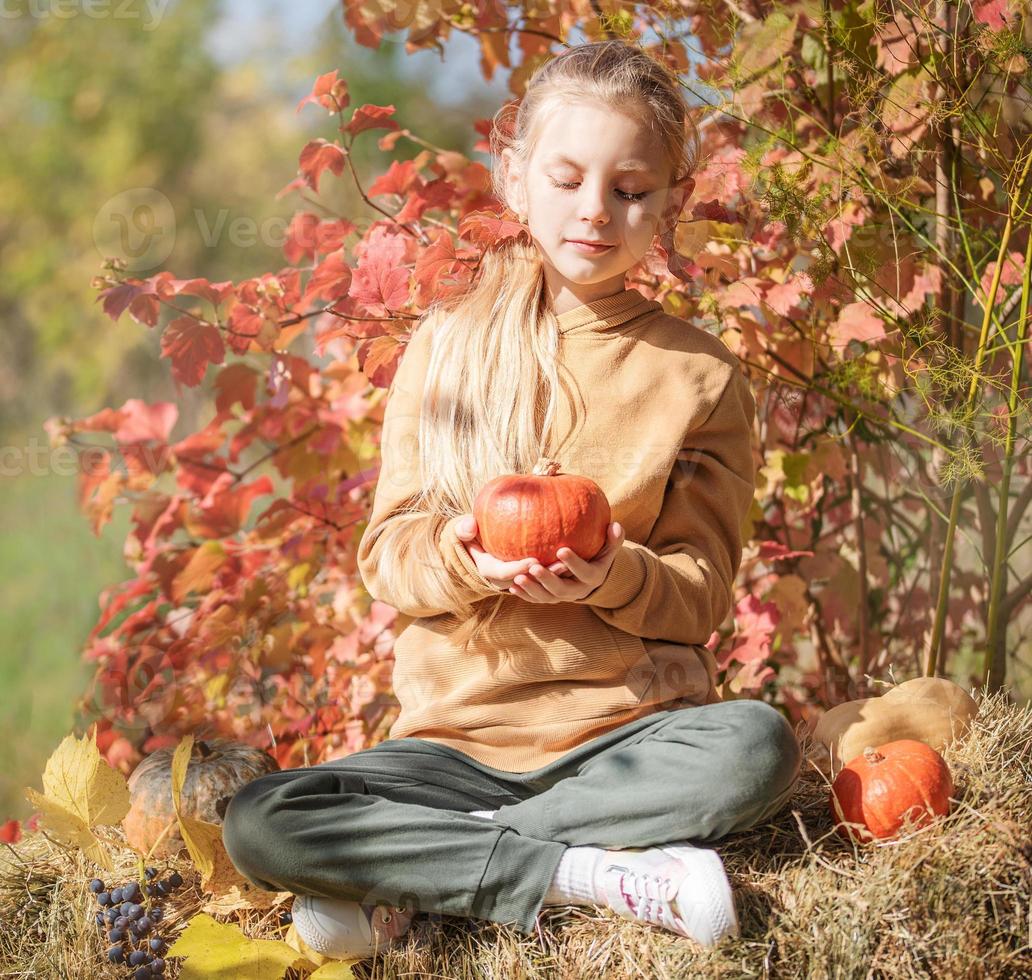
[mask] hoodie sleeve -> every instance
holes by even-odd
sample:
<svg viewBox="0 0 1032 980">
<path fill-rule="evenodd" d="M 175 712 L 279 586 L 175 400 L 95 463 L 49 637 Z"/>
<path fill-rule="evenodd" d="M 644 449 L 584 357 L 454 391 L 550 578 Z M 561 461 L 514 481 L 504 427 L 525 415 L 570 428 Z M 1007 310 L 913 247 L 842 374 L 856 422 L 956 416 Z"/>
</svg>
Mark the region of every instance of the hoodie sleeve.
<svg viewBox="0 0 1032 980">
<path fill-rule="evenodd" d="M 644 544 L 625 539 L 604 581 L 578 603 L 590 605 L 597 616 L 612 626 L 639 637 L 685 644 L 705 644 L 732 607 L 734 580 L 742 560 L 742 527 L 751 507 L 756 482 L 751 439 L 756 405 L 746 376 L 736 367 L 707 419 L 688 433 L 668 478 L 661 511 Z"/>
<path fill-rule="evenodd" d="M 415 618 L 432 616 L 455 611 L 429 602 L 425 597 L 426 589 L 418 583 L 412 591 L 403 593 L 390 587 L 388 577 L 381 575 L 381 554 L 387 541 L 397 544 L 396 535 L 404 536 L 399 552 L 404 555 L 429 555 L 432 566 L 425 571 L 428 578 L 447 574 L 465 590 L 469 603 L 498 593 L 483 577 L 454 529 L 458 518 L 446 519 L 441 515 L 423 514 L 415 518 L 397 513 L 402 507 L 410 506 L 420 488 L 420 465 L 418 431 L 422 394 L 429 361 L 432 326 L 425 317 L 413 331 L 386 397 L 380 449 L 381 463 L 370 516 L 357 549 L 357 564 L 364 585 L 371 596 L 396 608 L 403 614 Z"/>
</svg>

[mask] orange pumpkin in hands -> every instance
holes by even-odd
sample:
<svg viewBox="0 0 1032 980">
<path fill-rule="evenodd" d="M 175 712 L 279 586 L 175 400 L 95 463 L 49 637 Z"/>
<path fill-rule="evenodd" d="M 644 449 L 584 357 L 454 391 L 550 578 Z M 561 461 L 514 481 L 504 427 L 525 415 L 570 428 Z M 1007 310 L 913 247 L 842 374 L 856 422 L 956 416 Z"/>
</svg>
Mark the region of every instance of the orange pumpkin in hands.
<svg viewBox="0 0 1032 980">
<path fill-rule="evenodd" d="M 556 562 L 558 549 L 568 548 L 585 560 L 593 560 L 605 546 L 611 517 L 610 504 L 599 485 L 587 477 L 561 472 L 559 462 L 543 459 L 537 463 L 530 475 L 509 474 L 497 477 L 487 482 L 477 495 L 473 510 L 482 546 L 488 553 L 503 561 L 513 561 L 533 557 L 546 567 Z"/>
<path fill-rule="evenodd" d="M 942 756 L 927 744 L 913 739 L 901 739 L 870 747 L 845 765 L 833 782 L 830 804 L 837 831 L 843 837 L 864 842 L 891 837 L 900 829 L 909 815 L 915 827 L 925 826 L 936 816 L 946 815 L 950 809 L 950 797 L 954 791 L 952 776 Z"/>
</svg>

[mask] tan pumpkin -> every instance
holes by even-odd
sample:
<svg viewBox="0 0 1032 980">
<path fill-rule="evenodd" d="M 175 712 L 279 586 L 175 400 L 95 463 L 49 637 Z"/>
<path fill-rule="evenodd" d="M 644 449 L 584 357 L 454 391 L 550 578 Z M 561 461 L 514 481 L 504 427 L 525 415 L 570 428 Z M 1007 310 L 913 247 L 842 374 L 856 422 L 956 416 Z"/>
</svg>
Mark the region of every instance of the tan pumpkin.
<svg viewBox="0 0 1032 980">
<path fill-rule="evenodd" d="M 211 823 L 221 824 L 229 801 L 239 788 L 259 776 L 280 769 L 277 761 L 265 751 L 242 742 L 222 737 L 195 741 L 182 788 L 181 807 L 183 813 Z M 128 843 L 142 854 L 147 854 L 164 829 L 175 817 L 171 788 L 171 764 L 175 750 L 173 746 L 157 750 L 144 758 L 129 777 L 130 809 L 122 823 Z M 152 857 L 169 857 L 178 854 L 185 846 L 176 823 L 161 839 Z"/>
<path fill-rule="evenodd" d="M 978 711 L 977 702 L 958 685 L 944 678 L 918 677 L 897 685 L 881 696 L 849 701 L 828 710 L 817 723 L 812 734 L 821 749 L 816 762 L 827 776 L 840 771 L 845 764 L 863 753 L 866 748 L 902 739 L 915 739 L 939 751 L 967 732 Z"/>
</svg>

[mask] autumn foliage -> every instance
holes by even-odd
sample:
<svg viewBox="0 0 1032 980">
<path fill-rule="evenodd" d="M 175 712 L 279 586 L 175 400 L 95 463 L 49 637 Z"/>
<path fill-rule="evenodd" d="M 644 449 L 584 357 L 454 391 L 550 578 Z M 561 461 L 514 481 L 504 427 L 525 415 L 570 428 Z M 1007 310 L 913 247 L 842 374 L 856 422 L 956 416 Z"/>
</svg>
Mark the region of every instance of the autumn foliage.
<svg viewBox="0 0 1032 980">
<path fill-rule="evenodd" d="M 965 640 L 984 650 L 998 516 L 1020 523 L 1021 513 L 989 498 L 985 480 L 1028 480 L 1028 458 L 1006 435 L 1026 411 L 1024 389 L 1008 375 L 1028 326 L 1008 318 L 1027 291 L 1028 221 L 1007 218 L 1025 183 L 1028 123 L 1013 113 L 1014 85 L 988 89 L 972 112 L 972 132 L 993 105 L 1010 123 L 990 146 L 942 128 L 935 107 L 955 91 L 928 85 L 922 71 L 936 60 L 938 37 L 867 2 L 814 4 L 710 4 L 689 0 L 678 9 L 707 58 L 697 67 L 657 7 L 634 8 L 663 40 L 647 49 L 722 97 L 699 111 L 705 151 L 695 190 L 669 249 L 660 245 L 629 274 L 634 287 L 719 336 L 740 356 L 756 390 L 759 478 L 733 616 L 713 638 L 725 698 L 769 696 L 796 720 L 866 690 L 866 675 L 919 673 L 934 621 L 943 625 L 951 651 Z M 314 136 L 300 151 L 297 176 L 281 192 L 300 195 L 279 269 L 238 283 L 176 277 L 170 270 L 138 278 L 112 258 L 95 282 L 105 311 L 161 333 L 161 353 L 179 384 L 211 393 L 204 427 L 175 435 L 178 406 L 133 398 L 83 419 L 49 419 L 51 441 L 79 448 L 79 504 L 97 534 L 118 506 L 130 506 L 132 528 L 123 548 L 130 576 L 106 590 L 83 654 L 95 673 L 80 707 L 83 725 L 96 720 L 100 750 L 119 769 L 189 733 L 232 735 L 269 749 L 283 768 L 313 763 L 365 748 L 384 737 L 397 708 L 389 686 L 396 611 L 366 595 L 354 559 L 376 483 L 382 402 L 414 322 L 432 298 L 466 289 L 484 249 L 518 229 L 490 194 L 487 168 L 458 152 L 430 147 L 390 105 L 351 106 L 347 82 L 335 69 L 321 76 L 297 109 L 318 106 L 338 123 L 331 136 Z M 593 36 L 632 29 L 623 14 L 599 20 L 587 5 L 530 11 L 514 49 L 499 32 L 479 34 L 485 76 L 507 66 L 515 97 L 558 33 L 579 22 Z M 995 0 L 968 9 L 956 54 L 971 92 L 991 69 L 997 82 L 1028 61 L 1011 39 L 1006 2 Z M 408 38 L 413 48 L 450 31 L 488 26 L 464 7 L 450 13 L 431 6 Z M 358 186 L 375 219 L 364 222 L 311 204 L 331 180 Z M 355 170 L 353 144 L 374 138 L 383 154 L 417 150 L 371 179 Z M 343 4 L 357 40 L 374 47 L 386 28 L 359 5 Z M 978 523 L 985 553 L 952 556 L 950 528 Z M 1005 583 L 995 610 L 1011 618 L 1028 597 L 1027 582 Z M 926 215 L 944 178 L 957 189 L 938 232 Z M 945 178 L 939 164 L 944 138 L 964 165 Z M 478 151 L 487 151 L 488 120 L 477 120 Z M 948 602 L 936 620 L 937 589 L 945 580 Z M 986 345 L 983 316 L 998 331 L 992 348 Z M 947 514 L 957 487 L 959 515 Z"/>
</svg>

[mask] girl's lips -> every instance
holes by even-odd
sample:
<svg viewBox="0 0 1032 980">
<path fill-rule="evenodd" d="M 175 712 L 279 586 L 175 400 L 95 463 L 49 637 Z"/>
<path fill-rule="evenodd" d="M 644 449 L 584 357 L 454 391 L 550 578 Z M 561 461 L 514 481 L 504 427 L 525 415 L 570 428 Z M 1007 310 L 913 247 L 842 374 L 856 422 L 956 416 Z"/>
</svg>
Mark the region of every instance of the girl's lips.
<svg viewBox="0 0 1032 980">
<path fill-rule="evenodd" d="M 614 247 L 613 245 L 593 245 L 580 242 L 573 240 L 567 240 L 570 245 L 575 249 L 585 254 L 600 254 Z"/>
</svg>

